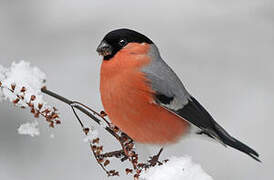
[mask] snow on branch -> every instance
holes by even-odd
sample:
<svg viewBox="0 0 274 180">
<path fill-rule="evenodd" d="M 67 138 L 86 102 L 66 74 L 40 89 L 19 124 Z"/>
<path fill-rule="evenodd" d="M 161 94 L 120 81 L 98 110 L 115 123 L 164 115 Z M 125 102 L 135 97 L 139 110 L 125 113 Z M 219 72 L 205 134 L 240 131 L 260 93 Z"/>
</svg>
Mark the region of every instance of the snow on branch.
<svg viewBox="0 0 274 180">
<path fill-rule="evenodd" d="M 36 67 L 31 67 L 30 64 L 24 61 L 20 61 L 19 63 L 12 63 L 11 67 L 6 68 L 0 65 L 0 100 L 8 100 L 15 105 L 24 109 L 28 107 L 36 119 L 40 116 L 43 116 L 47 121 L 51 127 L 55 127 L 53 126 L 60 123 L 59 116 L 55 107 L 48 106 L 42 95 L 41 88 L 45 85 L 46 79 L 46 75 L 41 70 Z M 39 135 L 38 121 L 34 120 L 34 122 L 23 124 L 18 128 L 18 133 L 33 136 Z"/>
<path fill-rule="evenodd" d="M 169 161 L 162 165 L 149 168 L 149 169 L 141 174 L 140 179 L 141 180 L 212 180 L 212 178 L 202 169 L 200 165 L 193 163 L 190 157 L 182 157 L 176 158 L 178 157 L 171 157 L 173 158 L 169 158 Z"/>
</svg>

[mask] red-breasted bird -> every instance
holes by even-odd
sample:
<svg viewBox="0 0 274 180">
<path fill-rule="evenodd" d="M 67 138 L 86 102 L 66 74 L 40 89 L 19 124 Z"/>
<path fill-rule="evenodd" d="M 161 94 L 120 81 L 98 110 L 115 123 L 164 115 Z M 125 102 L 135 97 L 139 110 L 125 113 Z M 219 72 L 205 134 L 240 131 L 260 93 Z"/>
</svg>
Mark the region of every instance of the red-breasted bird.
<svg viewBox="0 0 274 180">
<path fill-rule="evenodd" d="M 221 143 L 232 147 L 247 154 L 259 162 L 259 154 L 249 147 L 233 137 L 218 124 L 207 111 L 186 89 L 180 80 L 170 67 L 165 62 L 161 57 L 157 47 L 149 38 L 135 31 L 128 29 L 118 29 L 108 33 L 103 39 L 96 50 L 103 58 L 100 75 L 100 90 L 102 103 L 107 114 L 112 123 L 118 127 L 130 137 L 137 142 L 148 144 L 168 144 L 176 142 L 183 136 L 191 132 L 200 135 L 204 135 Z"/>
</svg>

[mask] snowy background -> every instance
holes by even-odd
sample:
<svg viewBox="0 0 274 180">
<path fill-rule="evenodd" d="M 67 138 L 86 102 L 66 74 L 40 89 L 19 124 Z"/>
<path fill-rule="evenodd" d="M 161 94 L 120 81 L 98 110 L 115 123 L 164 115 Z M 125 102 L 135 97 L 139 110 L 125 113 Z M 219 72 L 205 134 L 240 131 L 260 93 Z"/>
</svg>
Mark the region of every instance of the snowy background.
<svg viewBox="0 0 274 180">
<path fill-rule="evenodd" d="M 247 156 L 235 150 L 225 148 L 218 144 L 195 138 L 186 139 L 179 144 L 175 145 L 164 151 L 166 156 L 177 156 L 188 155 L 216 180 L 225 179 L 241 180 L 272 179 L 274 175 L 273 171 L 274 163 L 273 125 L 274 89 L 274 6 L 273 0 L 249 0 L 227 1 L 223 0 L 139 1 L 114 1 L 56 0 L 40 1 L 30 0 L 20 1 L 0 0 L 0 64 L 9 67 L 12 61 L 27 60 L 47 74 L 47 87 L 73 99 L 78 100 L 98 110 L 102 109 L 98 88 L 99 84 L 99 68 L 101 61 L 95 50 L 99 42 L 107 32 L 115 28 L 126 27 L 137 30 L 145 34 L 155 42 L 159 48 L 163 57 L 183 81 L 189 90 L 201 103 L 205 105 L 218 122 L 226 128 L 230 133 L 255 149 L 261 154 L 262 164 L 258 163 Z M 54 129 L 48 128 L 48 124 L 41 120 L 41 136 L 33 138 L 17 134 L 17 129 L 21 123 L 26 122 L 33 118 L 31 114 L 18 108 L 7 102 L 2 102 L 0 106 L 0 179 L 16 180 L 23 179 L 35 180 L 80 179 L 106 179 L 105 175 L 92 157 L 87 144 L 83 143 L 83 136 L 78 123 L 67 106 L 58 102 L 56 105 L 62 115 L 62 125 Z M 112 137 L 106 136 L 104 140 L 110 144 L 105 148 L 112 148 Z M 119 179 L 130 179 L 124 176 Z M 49 102 L 56 102 L 50 98 Z M 56 138 L 51 138 L 53 133 Z"/>
</svg>

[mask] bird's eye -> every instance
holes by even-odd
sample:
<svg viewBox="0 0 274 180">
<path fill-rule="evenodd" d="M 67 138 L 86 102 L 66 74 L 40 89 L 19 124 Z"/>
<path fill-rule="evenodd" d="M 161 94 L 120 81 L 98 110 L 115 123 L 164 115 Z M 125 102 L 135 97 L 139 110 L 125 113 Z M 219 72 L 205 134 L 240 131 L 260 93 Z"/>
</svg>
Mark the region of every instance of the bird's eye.
<svg viewBox="0 0 274 180">
<path fill-rule="evenodd" d="M 123 47 L 127 44 L 127 41 L 125 39 L 121 39 L 119 42 L 119 45 Z"/>
</svg>

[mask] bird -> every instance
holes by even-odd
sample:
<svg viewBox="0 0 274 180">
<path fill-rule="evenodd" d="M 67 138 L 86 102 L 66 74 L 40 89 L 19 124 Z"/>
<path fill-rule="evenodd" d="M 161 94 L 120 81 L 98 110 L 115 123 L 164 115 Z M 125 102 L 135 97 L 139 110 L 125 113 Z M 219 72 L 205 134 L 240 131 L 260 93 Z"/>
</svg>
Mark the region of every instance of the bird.
<svg viewBox="0 0 274 180">
<path fill-rule="evenodd" d="M 181 138 L 189 134 L 202 135 L 220 143 L 225 146 L 229 146 L 247 154 L 255 160 L 260 162 L 259 155 L 256 151 L 249 147 L 232 136 L 222 127 L 218 124 L 208 112 L 187 90 L 180 79 L 162 58 L 156 45 L 146 36 L 136 31 L 126 28 L 122 28 L 111 31 L 105 35 L 96 50 L 103 58 L 100 70 L 100 94 L 103 107 L 111 122 L 135 141 L 142 144 L 167 145 L 178 142 Z"/>
</svg>

